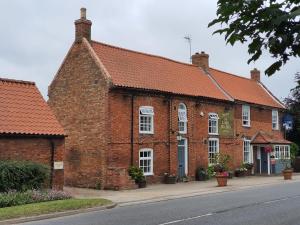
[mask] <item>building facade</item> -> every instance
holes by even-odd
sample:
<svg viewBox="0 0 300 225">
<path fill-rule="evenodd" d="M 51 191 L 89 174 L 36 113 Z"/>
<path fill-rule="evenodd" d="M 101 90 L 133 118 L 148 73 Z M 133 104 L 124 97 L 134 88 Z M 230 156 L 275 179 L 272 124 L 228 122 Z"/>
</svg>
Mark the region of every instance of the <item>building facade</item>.
<svg viewBox="0 0 300 225">
<path fill-rule="evenodd" d="M 65 135 L 63 129 L 56 119 L 50 108 L 44 100 L 39 91 L 33 82 L 13 80 L 0 78 L 0 122 L 0 160 L 8 160 L 31 161 L 47 165 L 51 170 L 50 182 L 49 186 L 55 189 L 63 189 L 64 183 L 63 156 L 64 152 L 64 141 Z"/>
<path fill-rule="evenodd" d="M 220 152 L 231 156 L 230 169 L 241 166 L 242 162 L 252 162 L 258 165 L 258 154 L 255 146 L 251 143 L 263 131 L 280 145 L 286 143 L 279 126 L 281 113 L 285 110 L 283 105 L 262 85 L 259 79 L 259 70 L 252 71 L 252 78 L 248 79 L 229 74 L 209 67 L 209 56 L 203 52 L 193 55 L 193 64 L 182 63 L 162 57 L 120 48 L 91 40 L 91 21 L 86 19 L 85 9 L 81 9 L 81 19 L 75 21 L 75 40 L 51 84 L 48 91 L 49 99 L 48 103 L 67 133 L 65 159 L 65 184 L 71 186 L 113 188 L 131 188 L 135 185 L 128 175 L 128 169 L 132 164 L 142 168 L 148 182 L 161 182 L 166 173 L 178 176 L 179 180 L 185 177 L 194 178 L 196 169 L 213 163 L 215 155 Z M 276 114 L 277 129 L 272 128 L 273 110 Z M 259 170 L 255 169 L 257 173 L 266 172 L 259 163 Z M 274 143 L 257 143 L 260 148 Z"/>
</svg>

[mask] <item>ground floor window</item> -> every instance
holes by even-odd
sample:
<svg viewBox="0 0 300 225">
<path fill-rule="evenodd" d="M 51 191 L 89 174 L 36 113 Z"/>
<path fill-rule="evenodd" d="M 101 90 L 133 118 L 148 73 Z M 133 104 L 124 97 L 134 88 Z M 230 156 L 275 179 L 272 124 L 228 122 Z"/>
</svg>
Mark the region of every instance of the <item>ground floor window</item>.
<svg viewBox="0 0 300 225">
<path fill-rule="evenodd" d="M 243 146 L 244 158 L 244 162 L 247 163 L 251 163 L 252 161 L 251 153 L 250 144 L 251 140 L 245 139 L 244 140 Z"/>
<path fill-rule="evenodd" d="M 276 145 L 274 146 L 275 150 L 275 159 L 290 159 L 290 146 L 288 145 Z"/>
<path fill-rule="evenodd" d="M 139 152 L 139 166 L 143 171 L 145 176 L 149 175 L 153 175 L 153 150 L 148 148 L 146 149 L 141 149 Z"/>
<path fill-rule="evenodd" d="M 217 138 L 209 138 L 208 143 L 208 160 L 209 164 L 214 164 L 215 162 L 216 154 L 220 153 L 219 152 L 219 139 Z"/>
</svg>

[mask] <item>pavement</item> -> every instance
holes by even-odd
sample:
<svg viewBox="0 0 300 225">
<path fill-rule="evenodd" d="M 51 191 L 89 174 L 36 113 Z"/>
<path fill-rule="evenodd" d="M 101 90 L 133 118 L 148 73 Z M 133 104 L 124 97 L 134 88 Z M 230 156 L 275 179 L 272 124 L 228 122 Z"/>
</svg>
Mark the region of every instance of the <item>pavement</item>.
<svg viewBox="0 0 300 225">
<path fill-rule="evenodd" d="M 266 183 L 265 179 L 254 178 L 236 179 L 230 182 L 231 185 L 238 183 L 244 187 L 238 190 L 209 194 L 205 194 L 196 196 L 174 199 L 166 201 L 158 201 L 149 203 L 137 204 L 122 207 L 118 207 L 108 210 L 97 211 L 62 217 L 24 223 L 23 225 L 200 225 L 258 225 L 300 225 L 300 220 L 299 207 L 300 209 L 299 175 L 293 181 L 283 181 L 281 177 L 267 178 L 268 184 L 259 183 L 259 181 Z M 191 183 L 167 186 L 160 186 L 164 189 L 173 189 L 185 187 L 193 187 L 199 182 L 189 182 Z M 200 183 L 198 187 L 202 190 L 203 186 L 207 186 L 211 185 L 213 190 L 218 188 L 214 187 L 214 182 L 208 182 Z M 148 189 L 149 193 L 154 189 L 158 188 L 157 185 L 151 185 Z M 245 185 L 256 183 L 256 185 L 251 188 Z M 122 191 L 126 193 L 131 191 Z M 113 192 L 116 194 L 121 192 Z"/>
<path fill-rule="evenodd" d="M 149 185 L 145 188 L 133 190 L 112 191 L 106 190 L 99 190 L 79 188 L 65 187 L 64 190 L 68 192 L 73 196 L 77 198 L 103 198 L 108 199 L 116 203 L 120 206 L 130 205 L 151 202 L 161 201 L 174 199 L 195 196 L 216 193 L 226 192 L 268 185 L 281 184 L 289 182 L 300 182 L 300 173 L 293 173 L 293 180 L 289 181 L 284 181 L 282 176 L 253 176 L 238 178 L 228 179 L 228 187 L 216 187 L 217 181 L 214 179 L 207 181 L 195 181 L 182 183 L 170 184 L 159 184 Z"/>
</svg>

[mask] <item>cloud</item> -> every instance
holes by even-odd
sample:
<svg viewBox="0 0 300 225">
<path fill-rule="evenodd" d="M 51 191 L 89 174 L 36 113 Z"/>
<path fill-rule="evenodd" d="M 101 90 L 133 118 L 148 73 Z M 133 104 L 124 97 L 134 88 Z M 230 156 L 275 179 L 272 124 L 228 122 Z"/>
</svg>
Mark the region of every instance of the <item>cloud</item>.
<svg viewBox="0 0 300 225">
<path fill-rule="evenodd" d="M 12 0 L 0 1 L 1 12 L 0 17 L 1 40 L 0 45 L 0 76 L 10 78 L 29 80 L 35 81 L 46 99 L 47 93 L 47 88 L 54 76 L 74 39 L 74 22 L 79 16 L 79 9 L 83 6 L 87 8 L 87 17 L 93 21 L 92 32 L 92 39 L 131 49 L 163 56 L 185 62 L 189 62 L 189 47 L 183 37 L 187 34 L 192 35 L 192 48 L 194 52 L 203 50 L 210 54 L 210 66 L 240 75 L 249 77 L 250 70 L 256 66 L 263 72 L 272 61 L 267 54 L 254 64 L 247 65 L 248 55 L 246 46 L 238 45 L 233 47 L 225 45 L 224 36 L 212 35 L 214 28 L 207 29 L 207 24 L 216 16 L 216 0 L 206 1 L 192 0 L 188 1 L 174 0 L 155 1 L 151 0 L 111 0 L 100 1 L 66 0 L 41 1 L 29 0 L 24 1 Z M 269 78 L 262 75 L 262 80 L 271 91 L 278 97 L 282 99 L 288 95 L 290 89 L 294 86 L 294 73 L 300 70 L 294 58 L 279 72 Z"/>
</svg>

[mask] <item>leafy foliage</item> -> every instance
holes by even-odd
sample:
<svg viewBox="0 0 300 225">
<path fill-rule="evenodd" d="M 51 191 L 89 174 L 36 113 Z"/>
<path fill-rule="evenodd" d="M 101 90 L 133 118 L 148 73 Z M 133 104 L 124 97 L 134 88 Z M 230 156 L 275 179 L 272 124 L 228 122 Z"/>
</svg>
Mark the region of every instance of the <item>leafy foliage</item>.
<svg viewBox="0 0 300 225">
<path fill-rule="evenodd" d="M 221 173 L 229 170 L 228 165 L 230 160 L 230 156 L 226 154 L 224 154 L 218 153 L 220 154 L 216 154 L 214 161 L 214 166 L 213 164 L 214 172 Z"/>
<path fill-rule="evenodd" d="M 265 72 L 269 77 L 278 70 L 288 61 L 290 57 L 300 57 L 300 23 L 299 19 L 300 11 L 299 0 L 287 0 L 283 1 L 271 0 L 218 0 L 217 18 L 208 24 L 209 27 L 218 24 L 222 25 L 222 28 L 215 31 L 214 33 L 225 34 L 225 38 L 226 42 L 232 45 L 238 42 L 242 43 L 249 42 L 248 48 L 248 52 L 251 56 L 248 62 L 255 61 L 261 56 L 264 49 L 268 50 L 272 57 L 275 58 L 275 62 L 267 68 Z"/>
<path fill-rule="evenodd" d="M 144 177 L 143 170 L 140 168 L 135 166 L 131 166 L 128 171 L 130 176 L 133 178 L 131 179 L 134 179 L 136 183 L 137 183 L 141 182 L 145 180 L 145 175 Z"/>
<path fill-rule="evenodd" d="M 296 87 L 291 90 L 290 95 L 289 97 L 284 100 L 284 101 L 287 106 L 289 113 L 293 115 L 294 119 L 294 126 L 292 130 L 288 132 L 287 133 L 287 139 L 298 144 L 299 147 L 300 143 L 300 138 L 299 140 L 300 134 L 300 73 L 298 72 L 295 77 L 296 85 Z"/>
<path fill-rule="evenodd" d="M 43 184 L 45 184 L 49 177 L 50 171 L 48 167 L 44 165 L 32 162 L 24 161 L 0 161 L 0 192 L 5 192 L 11 190 L 24 191 L 30 189 L 37 189 L 41 188 Z"/>
<path fill-rule="evenodd" d="M 66 193 L 61 191 L 51 190 L 46 191 L 32 190 L 28 190 L 24 192 L 11 191 L 2 193 L 0 193 L 0 208 L 8 207 L 33 203 L 49 201 L 58 200 L 70 199 L 71 197 L 70 195 Z"/>
<path fill-rule="evenodd" d="M 294 161 L 296 157 L 299 153 L 299 147 L 296 143 L 292 143 L 290 147 L 290 156 L 292 161 Z"/>
</svg>

